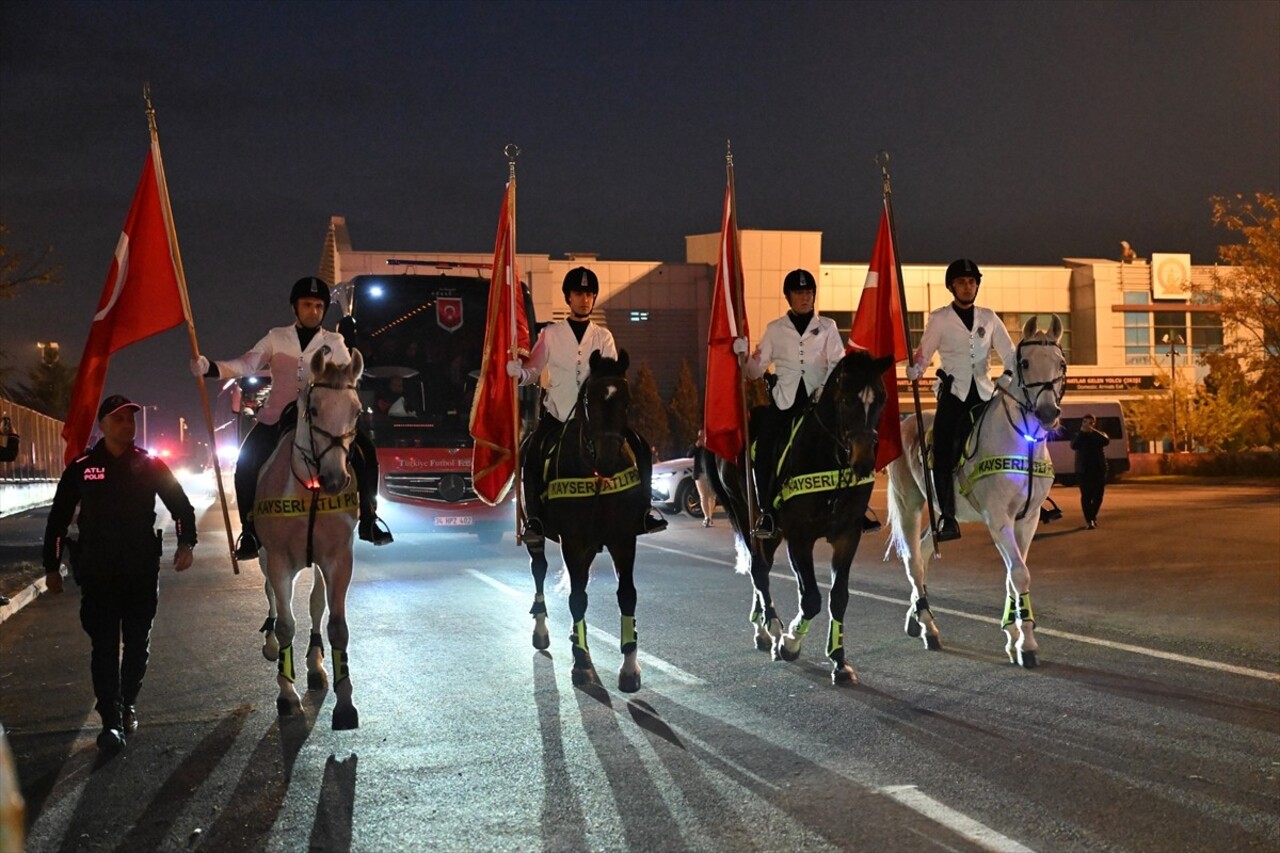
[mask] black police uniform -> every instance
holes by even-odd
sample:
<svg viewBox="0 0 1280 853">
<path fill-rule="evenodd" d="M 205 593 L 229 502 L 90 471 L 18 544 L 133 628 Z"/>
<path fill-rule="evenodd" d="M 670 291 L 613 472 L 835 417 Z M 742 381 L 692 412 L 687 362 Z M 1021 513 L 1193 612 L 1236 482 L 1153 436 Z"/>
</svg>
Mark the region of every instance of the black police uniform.
<svg viewBox="0 0 1280 853">
<path fill-rule="evenodd" d="M 179 545 L 194 546 L 197 540 L 194 509 L 171 471 L 162 461 L 133 446 L 116 458 L 101 441 L 66 467 L 57 488 L 45 532 L 43 561 L 46 572 L 58 572 L 69 524 L 79 504 L 76 574 L 81 590 L 81 624 L 91 640 L 91 671 L 97 709 L 106 727 L 119 724 L 121 707 L 133 705 L 140 689 L 149 659 L 149 637 L 157 606 L 161 532 L 155 529 L 155 500 L 158 495 L 175 520 Z"/>
</svg>

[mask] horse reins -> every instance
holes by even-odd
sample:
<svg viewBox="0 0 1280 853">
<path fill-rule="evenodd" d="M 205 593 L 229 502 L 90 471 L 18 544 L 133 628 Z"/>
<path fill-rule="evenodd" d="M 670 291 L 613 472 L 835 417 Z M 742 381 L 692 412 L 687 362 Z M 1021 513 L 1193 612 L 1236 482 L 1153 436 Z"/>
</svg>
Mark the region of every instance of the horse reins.
<svg viewBox="0 0 1280 853">
<path fill-rule="evenodd" d="M 298 451 L 306 467 L 309 480 L 301 479 L 291 463 L 290 470 L 296 480 L 312 494 L 308 517 L 306 548 L 306 565 L 313 565 L 313 533 L 318 507 L 319 485 L 318 480 L 320 463 L 325 455 L 336 448 L 347 450 L 346 442 L 354 439 L 357 433 L 356 427 L 337 436 L 311 423 L 310 408 L 312 393 L 317 388 L 340 391 L 355 390 L 355 384 L 312 383 L 307 386 L 304 400 L 305 406 L 299 417 L 300 421 L 305 418 L 309 438 L 308 447 L 299 443 L 296 427 L 293 445 Z M 317 453 L 316 433 L 329 440 L 329 444 Z"/>
<path fill-rule="evenodd" d="M 1032 490 L 1032 472 L 1036 447 L 1050 436 L 1034 413 L 1036 401 L 1047 391 L 1053 392 L 1055 405 L 1059 405 L 1065 392 L 1066 368 L 1049 380 L 1032 383 L 1026 382 L 1023 373 L 1022 347 L 1027 346 L 1053 346 L 1061 352 L 1061 347 L 1056 341 L 1043 339 L 1023 340 L 1018 343 L 1015 353 L 1016 362 L 1016 380 L 1022 391 L 1022 398 L 1018 399 L 1008 391 L 997 386 L 999 391 L 1012 399 L 1022 415 L 1023 424 L 1015 424 L 1009 410 L 1005 407 L 1004 412 L 1009 424 L 1017 434 L 1028 440 L 1027 459 L 1027 492 L 1023 507 L 1016 516 L 1014 520 L 1022 520 L 1030 509 Z M 1025 427 L 1031 421 L 1035 421 L 1035 432 L 1032 436 L 1026 433 Z M 981 418 L 977 426 L 980 433 L 982 422 Z"/>
</svg>

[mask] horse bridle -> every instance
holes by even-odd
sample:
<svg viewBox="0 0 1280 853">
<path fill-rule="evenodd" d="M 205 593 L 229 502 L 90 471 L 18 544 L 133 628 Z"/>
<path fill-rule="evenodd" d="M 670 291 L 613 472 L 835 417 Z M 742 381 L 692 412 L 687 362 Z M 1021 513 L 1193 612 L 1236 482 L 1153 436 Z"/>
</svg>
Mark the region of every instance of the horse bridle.
<svg viewBox="0 0 1280 853">
<path fill-rule="evenodd" d="M 823 421 L 820 400 L 813 406 L 814 418 L 821 429 L 830 436 L 841 457 L 836 459 L 842 470 L 841 479 L 847 473 L 853 478 L 850 447 L 855 438 L 869 438 L 872 448 L 873 456 L 878 446 L 878 424 L 872 427 L 868 419 L 868 425 L 855 432 L 844 435 L 837 435 L 838 426 L 834 428 Z M 837 377 L 835 394 L 833 394 L 832 409 L 837 412 L 842 400 L 846 396 L 840 389 L 839 377 Z"/>
<path fill-rule="evenodd" d="M 625 376 L 612 375 L 590 376 L 582 386 L 578 405 L 582 419 L 582 428 L 580 432 L 580 443 L 592 461 L 597 461 L 594 443 L 591 437 L 591 422 L 588 403 L 589 391 L 593 385 L 605 382 L 613 382 L 617 384 L 621 392 L 629 395 L 629 388 Z M 606 430 L 599 433 L 603 436 L 616 437 L 621 441 L 625 442 L 627 437 L 624 433 L 612 430 Z"/>
<path fill-rule="evenodd" d="M 1066 370 L 1064 357 L 1062 370 L 1052 378 L 1041 382 L 1027 382 L 1023 372 L 1025 362 L 1022 356 L 1023 348 L 1030 346 L 1051 346 L 1058 350 L 1061 356 L 1062 350 L 1060 345 L 1056 340 L 1039 339 L 1029 340 L 1025 339 L 1018 343 L 1015 352 L 1017 385 L 1021 390 L 1021 398 L 1014 398 L 1024 415 L 1033 412 L 1040 397 L 1047 391 L 1053 394 L 1055 405 L 1060 405 L 1065 389 Z M 1049 434 L 1038 425 L 1039 434 L 1035 437 L 1037 441 L 1043 440 Z"/>
<path fill-rule="evenodd" d="M 307 481 L 300 481 L 308 490 L 317 491 L 319 486 L 317 481 L 321 462 L 326 454 L 336 449 L 346 452 L 348 443 L 356 437 L 358 431 L 355 427 L 344 433 L 336 435 L 312 423 L 310 417 L 311 398 L 315 389 L 320 388 L 340 391 L 355 390 L 356 386 L 352 384 L 320 383 L 312 382 L 307 387 L 304 398 L 304 408 L 298 417 L 306 419 L 308 434 L 308 445 L 301 445 L 296 434 L 294 444 L 299 451 L 307 470 L 309 477 Z M 329 443 L 317 452 L 317 433 Z"/>
</svg>

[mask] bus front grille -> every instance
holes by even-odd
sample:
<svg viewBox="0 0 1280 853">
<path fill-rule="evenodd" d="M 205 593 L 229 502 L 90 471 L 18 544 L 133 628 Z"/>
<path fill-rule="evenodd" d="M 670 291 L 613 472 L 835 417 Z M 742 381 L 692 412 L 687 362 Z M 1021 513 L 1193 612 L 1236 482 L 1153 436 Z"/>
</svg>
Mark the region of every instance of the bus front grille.
<svg viewBox="0 0 1280 853">
<path fill-rule="evenodd" d="M 450 473 L 446 474 L 388 474 L 383 477 L 383 487 L 388 496 L 397 499 L 431 503 L 453 504 L 477 499 L 469 473 Z"/>
</svg>

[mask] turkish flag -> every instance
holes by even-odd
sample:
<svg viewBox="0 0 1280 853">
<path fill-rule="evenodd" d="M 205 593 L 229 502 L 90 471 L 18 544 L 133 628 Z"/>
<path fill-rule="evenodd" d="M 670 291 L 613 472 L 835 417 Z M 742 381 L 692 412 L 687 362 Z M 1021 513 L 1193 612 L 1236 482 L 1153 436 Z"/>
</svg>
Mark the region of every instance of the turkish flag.
<svg viewBox="0 0 1280 853">
<path fill-rule="evenodd" d="M 732 350 L 734 339 L 750 337 L 743 302 L 743 279 L 738 247 L 733 185 L 731 177 L 726 189 L 719 256 L 717 265 L 708 339 L 708 352 L 704 414 L 705 448 L 728 461 L 740 464 L 745 442 L 743 382 L 739 358 Z"/>
<path fill-rule="evenodd" d="M 849 349 L 857 348 L 869 351 L 874 358 L 892 354 L 895 363 L 907 360 L 908 355 L 888 211 L 887 206 L 883 211 L 868 272 L 851 332 Z M 881 470 L 903 453 L 895 368 L 892 364 L 884 373 L 885 386 L 888 393 L 878 429 L 879 441 L 875 468 Z"/>
<path fill-rule="evenodd" d="M 472 464 L 473 491 L 488 505 L 497 505 L 506 495 L 514 481 L 518 441 L 518 402 L 516 380 L 506 374 L 507 361 L 530 352 L 530 335 L 524 297 L 515 256 L 515 177 L 507 185 L 498 225 L 486 318 L 486 332 L 480 378 L 473 400 L 469 428 L 475 442 Z"/>
<path fill-rule="evenodd" d="M 187 321 L 161 199 L 158 177 L 159 147 L 153 143 L 118 243 L 78 368 L 71 401 L 62 434 L 65 441 L 64 460 L 68 464 L 84 451 L 94 426 L 98 404 L 103 391 L 110 356 L 122 348 Z"/>
</svg>

